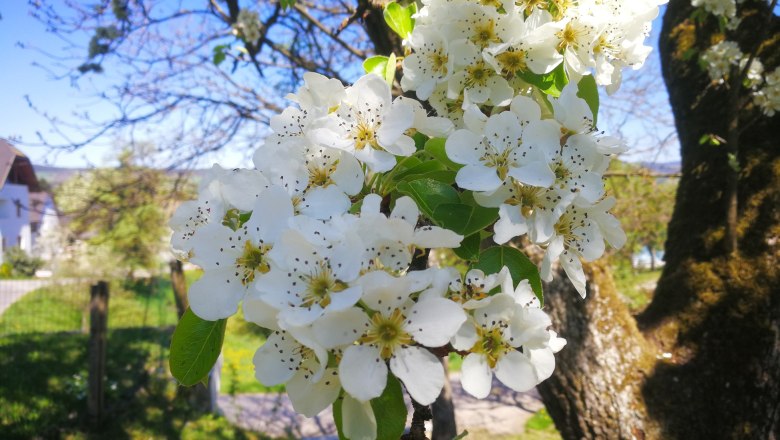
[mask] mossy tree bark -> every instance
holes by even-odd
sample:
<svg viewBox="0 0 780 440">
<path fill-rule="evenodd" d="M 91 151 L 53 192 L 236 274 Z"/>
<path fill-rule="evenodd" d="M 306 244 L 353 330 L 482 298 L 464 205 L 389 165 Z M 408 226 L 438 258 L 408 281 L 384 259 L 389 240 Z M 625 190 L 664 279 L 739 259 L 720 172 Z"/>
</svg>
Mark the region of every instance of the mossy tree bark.
<svg viewBox="0 0 780 440">
<path fill-rule="evenodd" d="M 651 304 L 635 319 L 630 316 L 614 290 L 609 273 L 597 265 L 591 266 L 589 297 L 582 302 L 564 282 L 547 285 L 546 304 L 568 345 L 558 356 L 558 366 L 553 377 L 539 387 L 549 411 L 564 438 L 780 438 L 780 172 L 779 117 L 765 117 L 745 98 L 737 110 L 738 145 L 736 253 L 727 234 L 728 212 L 731 205 L 729 147 L 700 144 L 701 136 L 713 134 L 729 140 L 729 122 L 734 120 L 727 89 L 711 82 L 696 60 L 703 51 L 723 37 L 714 21 L 694 22 L 690 0 L 671 0 L 666 10 L 660 44 L 663 69 L 681 145 L 682 173 L 666 244 L 666 264 Z M 780 21 L 766 2 L 747 0 L 739 6 L 740 26 L 728 36 L 747 54 L 758 47 L 758 55 L 768 72 L 780 64 Z"/>
</svg>

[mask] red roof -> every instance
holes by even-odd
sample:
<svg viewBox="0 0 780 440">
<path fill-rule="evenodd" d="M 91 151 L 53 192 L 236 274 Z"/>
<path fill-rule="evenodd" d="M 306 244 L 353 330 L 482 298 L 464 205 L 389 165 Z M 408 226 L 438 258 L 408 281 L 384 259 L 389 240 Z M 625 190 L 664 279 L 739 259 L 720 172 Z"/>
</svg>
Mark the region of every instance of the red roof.
<svg viewBox="0 0 780 440">
<path fill-rule="evenodd" d="M 5 185 L 6 182 L 16 184 L 27 185 L 30 192 L 36 192 L 40 191 L 40 186 L 29 158 L 7 141 L 0 138 L 0 177 L 2 184 L 0 188 Z"/>
</svg>

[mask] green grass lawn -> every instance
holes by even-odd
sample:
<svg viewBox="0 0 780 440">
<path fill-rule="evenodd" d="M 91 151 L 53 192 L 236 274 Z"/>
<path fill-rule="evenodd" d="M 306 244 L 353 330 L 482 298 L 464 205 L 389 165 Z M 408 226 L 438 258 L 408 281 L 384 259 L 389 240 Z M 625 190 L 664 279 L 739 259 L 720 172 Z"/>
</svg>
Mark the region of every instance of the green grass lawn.
<svg viewBox="0 0 780 440">
<path fill-rule="evenodd" d="M 74 284 L 46 287 L 30 293 L 17 302 L 0 317 L 0 331 L 8 335 L 0 337 L 0 438 L 118 438 L 251 439 L 264 437 L 235 428 L 222 418 L 210 415 L 192 405 L 192 391 L 178 387 L 168 370 L 168 349 L 177 314 L 169 280 L 158 280 L 152 284 L 146 281 L 127 283 L 112 282 L 110 289 L 106 395 L 107 421 L 99 430 L 90 430 L 86 414 L 87 372 L 87 341 L 89 286 Z M 251 356 L 264 339 L 255 329 L 230 324 L 237 331 L 226 340 L 225 349 L 243 364 L 251 365 Z M 261 391 L 251 371 L 242 371 L 239 377 L 227 381 L 226 386 L 244 390 Z"/>
<path fill-rule="evenodd" d="M 661 270 L 653 270 L 639 271 L 635 272 L 629 269 L 615 269 L 614 274 L 614 279 L 617 289 L 627 301 L 630 308 L 633 312 L 641 311 L 652 299 L 652 289 L 646 288 L 650 285 L 655 283 L 659 278 L 661 274 Z"/>
<path fill-rule="evenodd" d="M 75 284 L 42 288 L 25 296 L 0 317 L 0 330 L 11 329 L 18 333 L 0 338 L 0 438 L 84 438 L 88 437 L 222 439 L 262 438 L 233 427 L 224 419 L 209 415 L 191 406 L 191 392 L 177 386 L 168 369 L 168 349 L 177 314 L 169 280 L 158 280 L 154 282 L 112 283 L 110 289 L 107 394 L 108 415 L 111 421 L 97 431 L 87 429 L 86 409 L 87 369 L 86 359 L 89 286 Z M 221 392 L 228 394 L 278 392 L 285 391 L 283 386 L 266 387 L 255 379 L 252 357 L 265 340 L 266 331 L 244 320 L 241 311 L 229 320 L 224 342 Z M 530 419 L 524 438 L 544 440 L 558 438 L 546 413 Z M 459 355 L 450 355 L 450 371 L 459 372 L 462 361 Z M 197 273 L 187 280 L 197 279 Z"/>
<path fill-rule="evenodd" d="M 12 305 L 0 318 L 0 334 L 42 332 L 87 332 L 89 324 L 89 284 L 71 283 L 44 287 L 30 293 Z M 153 282 L 146 280 L 125 283 L 115 282 L 110 284 L 109 293 L 109 328 L 150 327 L 173 326 L 177 321 L 177 313 L 170 283 L 164 279 L 157 279 Z"/>
<path fill-rule="evenodd" d="M 0 439 L 26 438 L 127 438 L 131 439 L 164 438 L 222 439 L 263 438 L 230 426 L 224 420 L 207 415 L 195 408 L 187 398 L 180 395 L 189 393 L 177 386 L 167 371 L 167 356 L 172 327 L 160 329 L 146 328 L 127 328 L 110 330 L 107 347 L 106 420 L 99 429 L 90 431 L 86 413 L 87 371 L 87 336 L 73 333 L 48 333 L 24 334 L 0 338 Z"/>
</svg>

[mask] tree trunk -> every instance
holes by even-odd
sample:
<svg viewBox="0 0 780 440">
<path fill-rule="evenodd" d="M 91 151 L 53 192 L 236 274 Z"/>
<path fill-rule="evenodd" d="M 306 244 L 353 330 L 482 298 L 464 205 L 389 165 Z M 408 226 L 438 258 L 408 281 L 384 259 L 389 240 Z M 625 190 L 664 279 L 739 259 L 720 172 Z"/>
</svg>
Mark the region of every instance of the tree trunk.
<svg viewBox="0 0 780 440">
<path fill-rule="evenodd" d="M 189 306 L 188 302 L 186 281 L 184 275 L 182 262 L 178 260 L 174 260 L 170 262 L 171 280 L 172 288 L 179 318 L 181 317 Z"/>
<path fill-rule="evenodd" d="M 448 358 L 445 357 L 440 359 L 444 368 L 446 380 L 443 388 L 439 396 L 431 406 L 432 414 L 432 435 L 431 440 L 450 440 L 458 435 L 454 410 L 454 405 L 452 399 L 452 389 L 449 377 L 449 365 Z"/>
<path fill-rule="evenodd" d="M 718 27 L 714 19 L 699 25 L 690 19 L 693 9 L 689 0 L 671 0 L 665 13 L 660 45 L 663 69 L 681 145 L 682 173 L 665 248 L 665 266 L 651 304 L 634 321 L 613 289 L 609 273 L 598 266 L 590 267 L 588 299 L 581 300 L 562 276 L 546 288 L 546 304 L 561 335 L 569 342 L 558 356 L 556 373 L 539 387 L 546 405 L 564 438 L 661 438 L 666 439 L 731 438 L 780 439 L 780 209 L 780 151 L 777 132 L 780 117 L 765 117 L 749 104 L 741 110 L 738 120 L 741 132 L 738 138 L 740 168 L 737 185 L 737 246 L 730 245 L 727 230 L 729 206 L 734 206 L 729 187 L 729 149 L 698 143 L 703 135 L 714 134 L 726 139 L 729 125 L 728 90 L 712 83 L 698 64 L 698 56 L 717 40 Z M 746 54 L 764 40 L 759 56 L 768 72 L 780 64 L 780 20 L 769 11 L 766 2 L 744 1 L 738 9 L 742 21 L 734 36 Z"/>
<path fill-rule="evenodd" d="M 657 438 L 658 429 L 649 419 L 642 394 L 641 381 L 651 372 L 655 358 L 653 351 L 645 341 L 615 288 L 608 268 L 601 265 L 591 265 L 586 268 L 589 278 L 587 298 L 583 301 L 561 270 L 553 281 L 545 285 L 545 310 L 550 314 L 556 330 L 567 339 L 567 346 L 556 355 L 556 370 L 551 378 L 541 383 L 538 388 L 549 413 L 564 438 L 572 439 L 593 438 L 628 439 Z"/>
<path fill-rule="evenodd" d="M 653 247 L 649 245 L 648 244 L 647 249 L 649 251 L 650 261 L 650 270 L 654 271 L 656 268 L 656 264 L 655 251 Z"/>
</svg>

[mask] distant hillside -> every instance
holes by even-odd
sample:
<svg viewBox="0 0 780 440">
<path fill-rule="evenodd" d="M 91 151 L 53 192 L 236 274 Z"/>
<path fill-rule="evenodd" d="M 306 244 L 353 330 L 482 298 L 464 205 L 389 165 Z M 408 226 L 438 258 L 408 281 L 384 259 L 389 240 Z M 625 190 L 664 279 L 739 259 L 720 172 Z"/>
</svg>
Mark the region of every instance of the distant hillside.
<svg viewBox="0 0 780 440">
<path fill-rule="evenodd" d="M 78 174 L 90 170 L 86 168 L 68 168 L 33 164 L 36 175 L 39 179 L 44 179 L 53 187 L 57 187 L 70 178 Z M 197 182 L 207 171 L 206 169 L 197 169 L 188 171 Z M 181 172 L 177 170 L 167 172 L 169 175 L 174 176 Z"/>
<path fill-rule="evenodd" d="M 71 177 L 81 172 L 85 171 L 85 169 L 48 166 L 44 165 L 34 165 L 33 166 L 38 179 L 44 179 L 54 187 L 58 186 Z"/>
<path fill-rule="evenodd" d="M 681 170 L 681 164 L 678 160 L 673 162 L 641 162 L 640 165 L 653 171 L 657 173 L 668 174 L 675 173 L 679 173 Z"/>
</svg>

